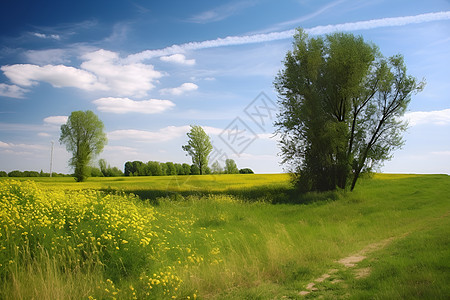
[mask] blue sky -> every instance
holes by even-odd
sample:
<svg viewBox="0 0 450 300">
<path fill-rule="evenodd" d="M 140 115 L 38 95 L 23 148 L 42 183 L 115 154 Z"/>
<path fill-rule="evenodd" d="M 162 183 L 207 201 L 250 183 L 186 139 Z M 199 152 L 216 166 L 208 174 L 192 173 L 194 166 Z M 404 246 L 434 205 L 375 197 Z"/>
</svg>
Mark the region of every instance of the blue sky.
<svg viewBox="0 0 450 300">
<path fill-rule="evenodd" d="M 191 162 L 180 147 L 187 142 L 186 134 L 191 124 L 202 126 L 214 142 L 212 160 L 234 159 L 239 168 L 248 167 L 259 173 L 276 173 L 284 171 L 279 162 L 277 139 L 273 135 L 277 96 L 273 87 L 273 81 L 282 64 L 286 52 L 291 49 L 294 29 L 300 26 L 313 35 L 344 31 L 363 36 L 365 40 L 377 44 L 384 55 L 403 54 L 410 74 L 427 82 L 425 90 L 413 97 L 406 117 L 411 125 L 405 135 L 406 144 L 380 170 L 384 172 L 419 173 L 450 173 L 450 2 L 442 0 L 414 1 L 409 0 L 329 1 L 303 0 L 274 1 L 262 0 L 227 1 L 83 1 L 31 1 L 15 0 L 2 3 L 0 22 L 0 170 L 49 170 L 51 142 L 55 141 L 53 171 L 69 173 L 68 162 L 70 155 L 59 142 L 59 128 L 74 110 L 93 110 L 104 123 L 109 141 L 99 158 L 104 158 L 113 166 L 122 167 L 127 160 Z"/>
</svg>

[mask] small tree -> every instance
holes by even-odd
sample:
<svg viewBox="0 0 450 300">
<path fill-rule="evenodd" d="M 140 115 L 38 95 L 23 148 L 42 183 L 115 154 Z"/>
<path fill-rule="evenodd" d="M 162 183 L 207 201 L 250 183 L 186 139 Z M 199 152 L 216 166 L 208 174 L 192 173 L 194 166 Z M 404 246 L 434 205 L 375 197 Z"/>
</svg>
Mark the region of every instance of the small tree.
<svg viewBox="0 0 450 300">
<path fill-rule="evenodd" d="M 74 169 L 74 173 L 75 177 L 78 182 L 84 181 L 89 175 L 89 164 L 96 155 L 100 154 L 107 142 L 106 134 L 103 132 L 104 124 L 92 111 L 88 110 L 89 111 L 76 111 L 72 112 L 68 119 L 67 123 L 61 126 L 60 143 L 65 144 L 67 151 L 72 152 L 72 157 L 69 163 Z"/>
<path fill-rule="evenodd" d="M 182 149 L 188 153 L 192 158 L 193 164 L 197 166 L 199 170 L 200 175 L 205 174 L 206 168 L 208 164 L 208 157 L 211 152 L 213 148 L 209 136 L 205 132 L 201 126 L 191 126 L 191 130 L 187 134 L 189 140 L 187 145 L 182 146 Z"/>
<path fill-rule="evenodd" d="M 218 161 L 215 161 L 211 166 L 211 173 L 214 174 L 219 174 L 223 173 L 223 169 Z"/>
<path fill-rule="evenodd" d="M 226 159 L 225 163 L 225 167 L 224 172 L 227 174 L 238 174 L 239 172 L 239 170 L 234 160 L 232 159 Z"/>
</svg>

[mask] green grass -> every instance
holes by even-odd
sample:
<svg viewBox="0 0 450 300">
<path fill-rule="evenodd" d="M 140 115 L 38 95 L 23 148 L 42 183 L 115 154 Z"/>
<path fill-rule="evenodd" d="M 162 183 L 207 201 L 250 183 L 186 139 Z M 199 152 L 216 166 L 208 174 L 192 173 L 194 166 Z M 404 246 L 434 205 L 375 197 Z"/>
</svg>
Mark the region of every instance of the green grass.
<svg viewBox="0 0 450 300">
<path fill-rule="evenodd" d="M 310 194 L 306 197 L 294 197 L 287 175 L 235 175 L 179 177 L 144 177 L 91 179 L 81 185 L 65 178 L 40 179 L 39 185 L 45 190 L 68 190 L 89 188 L 100 190 L 133 192 L 153 201 L 157 206 L 144 203 L 138 210 L 141 214 L 148 209 L 155 212 L 156 219 L 147 224 L 160 236 L 155 240 L 153 257 L 145 258 L 152 262 L 159 262 L 152 267 L 141 265 L 131 267 L 141 273 L 166 267 L 174 267 L 174 272 L 182 281 L 174 295 L 179 298 L 193 297 L 227 299 L 259 299 L 300 298 L 299 292 L 305 290 L 307 284 L 333 268 L 339 268 L 339 272 L 333 276 L 344 281 L 338 284 L 331 284 L 328 280 L 319 285 L 319 290 L 306 296 L 311 299 L 320 296 L 327 298 L 383 299 L 428 298 L 445 299 L 450 297 L 449 283 L 450 177 L 445 175 L 377 175 L 370 179 L 363 179 L 352 194 L 344 191 L 322 194 Z M 105 280 L 112 276 L 105 266 L 85 270 L 53 268 L 54 260 L 38 254 L 32 263 L 18 264 L 13 274 L 18 280 L 2 282 L 0 294 L 5 298 L 22 298 L 16 295 L 31 295 L 37 298 L 66 298 L 45 296 L 48 292 L 27 285 L 28 280 L 37 286 L 48 278 L 54 281 L 55 290 L 50 289 L 53 295 L 58 295 L 58 290 L 67 288 L 72 295 L 92 295 L 100 299 L 109 295 L 96 289 L 93 282 L 102 282 L 102 288 L 109 283 Z M 396 238 L 392 243 L 371 253 L 356 268 L 370 267 L 371 271 L 369 277 L 356 279 L 353 270 L 338 267 L 336 261 L 359 251 L 367 246 L 392 237 Z M 129 286 L 145 291 L 138 274 L 125 274 L 112 279 L 123 298 L 132 297 Z M 123 253 L 124 259 L 133 252 Z M 32 274 L 26 280 L 24 274 Z M 143 249 L 136 247 L 137 254 Z"/>
</svg>

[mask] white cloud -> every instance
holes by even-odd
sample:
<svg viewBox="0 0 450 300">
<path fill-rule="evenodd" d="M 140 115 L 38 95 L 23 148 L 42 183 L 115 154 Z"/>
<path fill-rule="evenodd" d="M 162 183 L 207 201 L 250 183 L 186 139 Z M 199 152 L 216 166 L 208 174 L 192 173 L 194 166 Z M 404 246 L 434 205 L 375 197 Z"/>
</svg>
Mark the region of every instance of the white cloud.
<svg viewBox="0 0 450 300">
<path fill-rule="evenodd" d="M 43 150 L 48 149 L 44 146 L 35 144 L 20 144 L 8 143 L 0 141 L 0 148 L 11 150 L 19 149 L 32 150 Z"/>
<path fill-rule="evenodd" d="M 91 72 L 98 76 L 100 82 L 104 84 L 118 96 L 130 96 L 145 97 L 148 91 L 154 88 L 153 81 L 163 76 L 161 72 L 156 71 L 153 66 L 140 63 L 131 63 L 127 64 L 122 61 L 117 53 L 101 49 L 100 50 L 86 54 L 82 57 L 85 61 L 81 64 L 81 68 Z"/>
<path fill-rule="evenodd" d="M 190 127 L 186 125 L 187 126 L 170 126 L 160 129 L 157 131 L 148 131 L 131 129 L 125 130 L 119 130 L 113 131 L 108 133 L 108 139 L 113 140 L 121 140 L 125 139 L 143 142 L 163 142 L 171 140 L 182 136 L 187 133 L 190 129 Z"/>
<path fill-rule="evenodd" d="M 13 83 L 23 87 L 28 87 L 36 85 L 41 81 L 49 83 L 55 87 L 73 87 L 88 91 L 106 91 L 111 92 L 116 96 L 126 96 L 145 97 L 148 91 L 154 88 L 154 81 L 163 76 L 161 72 L 156 71 L 153 66 L 140 63 L 124 63 L 116 52 L 101 50 L 90 52 L 82 56 L 83 62 L 80 69 L 63 65 L 50 65 L 40 66 L 32 64 L 19 64 L 2 66 L 1 69 L 6 77 Z M 43 55 L 40 61 L 49 61 L 48 56 L 51 53 L 39 53 L 38 56 Z M 1 90 L 6 90 L 6 87 L 2 87 Z M 20 90 L 16 90 L 16 95 Z"/>
<path fill-rule="evenodd" d="M 40 38 L 47 39 L 52 39 L 59 40 L 61 39 L 60 35 L 56 34 L 50 34 L 36 33 L 32 33 L 32 35 L 33 35 Z"/>
<path fill-rule="evenodd" d="M 155 57 L 171 55 L 185 52 L 191 50 L 228 46 L 249 44 L 266 42 L 292 38 L 296 31 L 295 29 L 283 31 L 259 34 L 240 36 L 232 36 L 199 42 L 191 42 L 178 45 L 174 45 L 161 49 L 151 50 L 147 50 L 134 54 L 128 56 L 126 61 L 135 62 L 141 61 Z M 446 20 L 450 19 L 450 11 L 429 13 L 412 16 L 387 18 L 332 25 L 322 26 L 318 26 L 304 30 L 308 33 L 313 35 L 330 33 L 338 31 L 346 31 L 365 30 L 385 27 L 404 26 L 410 24 L 415 24 L 435 21 Z"/>
<path fill-rule="evenodd" d="M 52 65 L 40 66 L 28 64 L 18 64 L 14 65 L 1 66 L 1 69 L 8 78 L 14 83 L 18 85 L 27 87 L 36 85 L 38 81 L 43 81 L 49 83 L 55 87 L 74 87 L 89 91 L 96 90 L 105 90 L 108 88 L 103 84 L 98 82 L 96 76 L 86 71 L 62 65 Z"/>
<path fill-rule="evenodd" d="M 221 134 L 224 130 L 223 128 L 212 127 L 208 126 L 202 126 L 203 130 L 204 128 L 205 133 L 207 133 L 209 135 L 217 135 Z"/>
<path fill-rule="evenodd" d="M 11 146 L 7 143 L 0 141 L 0 148 L 10 148 Z"/>
<path fill-rule="evenodd" d="M 169 100 L 162 100 L 154 99 L 138 101 L 135 101 L 128 98 L 117 98 L 109 97 L 107 98 L 101 98 L 93 101 L 99 111 L 106 112 L 121 114 L 132 112 L 147 114 L 154 114 L 161 113 L 175 106 L 175 104 Z"/>
<path fill-rule="evenodd" d="M 52 125 L 59 125 L 66 124 L 68 119 L 68 116 L 50 116 L 43 119 L 44 123 Z"/>
<path fill-rule="evenodd" d="M 450 124 L 450 109 L 445 109 L 443 110 L 426 112 L 422 111 L 410 112 L 405 114 L 404 119 L 407 120 L 410 126 L 422 125 L 423 124 L 446 125 Z"/>
<path fill-rule="evenodd" d="M 198 89 L 198 87 L 196 84 L 192 83 L 184 83 L 180 86 L 175 88 L 168 88 L 160 90 L 160 93 L 163 94 L 180 95 L 186 92 L 193 91 Z"/>
<path fill-rule="evenodd" d="M 194 65 L 195 63 L 195 59 L 186 59 L 185 55 L 181 54 L 177 53 L 179 54 L 168 55 L 170 56 L 164 56 L 160 57 L 160 60 L 166 62 L 176 63 L 184 65 Z"/>
<path fill-rule="evenodd" d="M 52 136 L 48 133 L 44 132 L 40 132 L 39 134 L 38 132 L 38 136 L 44 137 L 48 137 Z"/>
<path fill-rule="evenodd" d="M 27 90 L 20 87 L 16 85 L 10 85 L 2 83 L 0 83 L 0 96 L 3 96 L 13 98 L 23 98 L 25 93 Z"/>
</svg>

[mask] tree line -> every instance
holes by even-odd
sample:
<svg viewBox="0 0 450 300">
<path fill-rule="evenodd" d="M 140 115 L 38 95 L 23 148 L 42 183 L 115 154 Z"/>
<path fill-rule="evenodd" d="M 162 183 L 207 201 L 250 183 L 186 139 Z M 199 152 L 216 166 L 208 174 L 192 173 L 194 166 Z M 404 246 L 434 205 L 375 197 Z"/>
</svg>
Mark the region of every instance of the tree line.
<svg viewBox="0 0 450 300">
<path fill-rule="evenodd" d="M 155 176 L 178 175 L 201 175 L 200 169 L 197 164 L 194 164 L 167 162 L 149 161 L 145 163 L 141 161 L 128 161 L 125 163 L 124 174 L 126 176 Z M 207 166 L 203 166 L 202 174 L 254 174 L 250 168 L 238 169 L 236 163 L 231 159 L 227 159 L 225 163 L 225 168 L 221 168 L 217 161 L 211 167 Z"/>
<path fill-rule="evenodd" d="M 42 169 L 40 172 L 36 171 L 26 171 L 15 170 L 8 172 L 4 171 L 0 171 L 0 177 L 50 177 L 50 173 L 43 172 Z M 52 177 L 64 177 L 73 176 L 71 175 L 60 173 L 56 173 L 52 172 Z"/>
</svg>

